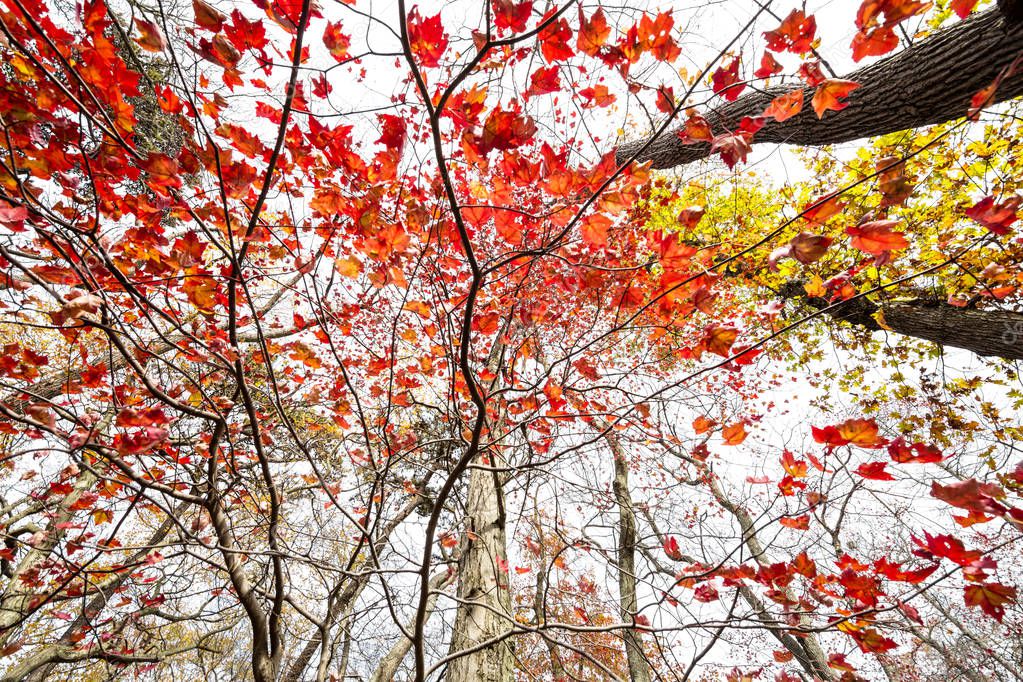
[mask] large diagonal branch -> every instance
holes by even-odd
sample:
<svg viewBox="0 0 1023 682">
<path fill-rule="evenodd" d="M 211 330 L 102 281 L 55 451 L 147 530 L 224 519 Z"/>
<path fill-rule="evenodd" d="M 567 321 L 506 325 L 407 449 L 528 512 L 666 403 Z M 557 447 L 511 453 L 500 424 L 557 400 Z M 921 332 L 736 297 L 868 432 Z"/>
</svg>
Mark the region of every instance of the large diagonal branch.
<svg viewBox="0 0 1023 682">
<path fill-rule="evenodd" d="M 943 301 L 924 298 L 873 302 L 863 297 L 838 304 L 821 297 L 811 297 L 806 294 L 801 282 L 791 280 L 778 290 L 783 298 L 802 301 L 814 308 L 825 310 L 832 319 L 862 327 L 870 331 L 884 330 L 911 337 L 930 341 L 943 347 L 953 347 L 968 350 L 982 357 L 998 357 L 1010 360 L 1023 360 L 1023 313 L 1006 310 L 978 309 L 953 306 Z"/>
<path fill-rule="evenodd" d="M 751 141 L 808 146 L 835 144 L 950 121 L 967 115 L 973 95 L 992 84 L 1023 52 L 1023 27 L 1016 10 L 1023 2 L 1003 0 L 1000 7 L 976 14 L 934 34 L 893 55 L 844 76 L 860 85 L 847 99 L 848 107 L 839 111 L 827 111 L 821 119 L 808 105 L 815 89 L 804 89 L 805 106 L 801 113 L 781 123 L 770 119 Z M 652 168 L 669 168 L 684 165 L 711 155 L 710 143 L 687 144 L 673 131 L 655 138 L 628 143 L 618 148 L 617 157 L 620 164 L 635 155 L 638 162 L 652 161 Z M 761 116 L 773 99 L 796 89 L 791 86 L 775 86 L 740 97 L 704 114 L 716 136 L 736 130 L 742 118 Z M 990 103 L 1005 101 L 1023 95 L 1023 67 L 1003 77 Z"/>
</svg>

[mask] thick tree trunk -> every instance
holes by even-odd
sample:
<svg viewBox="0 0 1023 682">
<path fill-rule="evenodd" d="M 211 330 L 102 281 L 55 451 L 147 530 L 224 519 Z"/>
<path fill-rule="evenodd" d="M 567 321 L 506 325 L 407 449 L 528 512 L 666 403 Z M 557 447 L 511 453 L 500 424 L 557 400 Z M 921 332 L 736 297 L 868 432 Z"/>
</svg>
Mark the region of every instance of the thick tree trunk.
<svg viewBox="0 0 1023 682">
<path fill-rule="evenodd" d="M 618 506 L 619 518 L 617 560 L 620 611 L 622 620 L 626 622 L 633 621 L 638 611 L 638 601 L 636 583 L 636 563 L 637 523 L 629 486 L 628 467 L 625 451 L 615 433 L 608 431 L 604 437 L 612 451 L 614 462 L 613 492 Z M 642 639 L 638 631 L 630 628 L 623 633 L 631 682 L 650 682 L 650 669 L 643 647 Z"/>
<path fill-rule="evenodd" d="M 805 107 L 799 115 L 780 123 L 771 119 L 754 137 L 752 141 L 809 146 L 833 144 L 949 121 L 966 115 L 974 94 L 987 87 L 1023 53 L 1023 25 L 1013 18 L 1020 3 L 1014 0 L 1001 8 L 979 13 L 938 32 L 891 56 L 843 77 L 860 85 L 847 99 L 848 107 L 840 111 L 828 111 L 820 120 L 810 106 L 814 88 L 804 88 Z M 621 164 L 635 155 L 638 162 L 650 160 L 653 168 L 672 168 L 704 158 L 711 154 L 709 143 L 686 144 L 672 131 L 653 139 L 628 143 L 617 149 L 617 159 Z M 740 97 L 705 114 L 716 136 L 736 130 L 742 118 L 760 116 L 774 98 L 796 89 L 790 86 L 776 86 Z M 1023 95 L 1023 67 L 1003 80 L 994 97 L 995 103 Z"/>
<path fill-rule="evenodd" d="M 865 299 L 856 299 L 836 306 L 825 299 L 800 296 L 803 288 L 797 283 L 790 283 L 781 289 L 785 298 L 800 298 L 813 307 L 818 309 L 831 308 L 827 314 L 834 319 L 863 327 L 872 331 L 884 330 L 933 342 L 939 345 L 964 349 L 985 357 L 999 357 L 1011 360 L 1023 360 L 1023 313 L 995 310 L 982 310 L 952 306 L 940 301 L 918 300 L 884 302 L 879 305 Z"/>
<path fill-rule="evenodd" d="M 451 661 L 447 668 L 446 682 L 511 682 L 513 678 L 513 656 L 508 639 L 489 646 L 480 645 L 506 634 L 514 622 L 510 600 L 503 487 L 496 472 L 474 467 L 470 472 L 466 508 L 466 525 L 470 534 L 465 543 L 459 568 L 458 606 L 450 646 L 451 655 L 467 652 Z M 492 449 L 490 461 L 499 467 L 498 459 Z"/>
</svg>

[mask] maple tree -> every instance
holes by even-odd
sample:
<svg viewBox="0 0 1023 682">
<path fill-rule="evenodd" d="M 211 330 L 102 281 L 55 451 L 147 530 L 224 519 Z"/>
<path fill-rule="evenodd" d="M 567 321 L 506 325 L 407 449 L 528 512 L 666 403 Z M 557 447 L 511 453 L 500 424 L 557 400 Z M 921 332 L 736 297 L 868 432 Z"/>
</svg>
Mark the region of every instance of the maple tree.
<svg viewBox="0 0 1023 682">
<path fill-rule="evenodd" d="M 1018 225 L 1022 29 L 1018 2 L 875 0 L 849 3 L 844 45 L 809 6 L 745 6 L 733 32 L 713 46 L 698 38 L 700 21 L 724 21 L 712 4 L 697 11 L 507 0 L 460 6 L 398 3 L 390 15 L 356 1 L 256 0 L 252 3 L 4 0 L 0 6 L 0 264 L 0 477 L 0 647 L 4 679 L 478 680 L 547 679 L 987 679 L 1020 676 L 1018 584 L 1023 517 L 1023 464 L 1018 456 L 1023 267 Z M 859 140 L 852 149 L 804 151 L 806 177 L 778 179 L 749 171 L 765 143 L 829 145 Z M 841 75 L 828 63 L 871 62 Z"/>
</svg>

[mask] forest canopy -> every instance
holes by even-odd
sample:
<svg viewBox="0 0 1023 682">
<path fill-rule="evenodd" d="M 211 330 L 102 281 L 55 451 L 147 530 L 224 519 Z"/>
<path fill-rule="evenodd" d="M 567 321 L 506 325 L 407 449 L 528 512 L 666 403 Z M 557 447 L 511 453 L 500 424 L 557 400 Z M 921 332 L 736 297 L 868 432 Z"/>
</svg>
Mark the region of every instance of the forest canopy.
<svg viewBox="0 0 1023 682">
<path fill-rule="evenodd" d="M 702 3 L 504 0 L 376 3 L 359 0 L 0 0 L 0 680 L 493 681 L 650 680 L 1022 680 L 1023 392 L 1023 239 L 1020 234 L 1023 62 L 1023 5 L 1015 0 L 769 0 Z"/>
</svg>

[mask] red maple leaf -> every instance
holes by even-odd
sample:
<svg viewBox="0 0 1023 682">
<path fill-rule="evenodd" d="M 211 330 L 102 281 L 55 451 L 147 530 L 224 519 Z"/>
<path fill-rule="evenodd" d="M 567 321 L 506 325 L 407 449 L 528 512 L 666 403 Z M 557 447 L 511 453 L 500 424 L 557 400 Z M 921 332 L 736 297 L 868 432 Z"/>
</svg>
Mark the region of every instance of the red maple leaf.
<svg viewBox="0 0 1023 682">
<path fill-rule="evenodd" d="M 965 210 L 965 215 L 982 225 L 995 234 L 1000 235 L 1008 234 L 1010 226 L 1018 219 L 1017 213 L 1023 199 L 1018 195 L 1014 195 L 996 203 L 994 196 L 986 197 L 973 206 Z"/>
<path fill-rule="evenodd" d="M 681 50 L 672 36 L 672 30 L 675 23 L 670 11 L 660 13 L 652 20 L 649 15 L 644 14 L 639 23 L 637 35 L 638 40 L 642 42 L 643 46 L 657 59 L 661 61 L 673 61 L 680 55 Z"/>
<path fill-rule="evenodd" d="M 768 49 L 778 52 L 786 50 L 795 53 L 805 53 L 811 50 L 815 38 L 816 22 L 813 15 L 806 16 L 802 10 L 794 8 L 777 29 L 764 33 Z"/>
<path fill-rule="evenodd" d="M 680 550 L 677 539 L 673 536 L 666 536 L 663 542 L 663 548 L 667 556 L 674 561 L 683 561 L 684 557 Z"/>
<path fill-rule="evenodd" d="M 739 95 L 745 87 L 744 83 L 739 82 L 738 72 L 740 61 L 740 57 L 734 57 L 728 65 L 722 66 L 715 70 L 712 76 L 712 87 L 715 94 L 722 95 L 726 101 L 734 101 Z"/>
<path fill-rule="evenodd" d="M 534 96 L 546 94 L 559 91 L 562 86 L 560 79 L 560 72 L 558 67 L 553 66 L 548 68 L 540 68 L 531 75 L 529 87 L 522 96 L 527 99 Z"/>
<path fill-rule="evenodd" d="M 767 78 L 782 71 L 782 67 L 770 52 L 765 52 L 761 59 L 760 65 L 758 69 L 754 71 L 755 78 Z"/>
<path fill-rule="evenodd" d="M 532 118 L 515 110 L 505 110 L 498 106 L 489 114 L 484 124 L 481 142 L 481 152 L 486 153 L 493 149 L 508 150 L 521 146 L 531 141 L 536 131 L 536 126 Z"/>
<path fill-rule="evenodd" d="M 440 58 L 446 50 L 448 39 L 440 19 L 440 14 L 429 17 L 422 17 L 419 13 L 417 7 L 413 7 L 407 18 L 407 23 L 410 48 L 420 65 L 427 67 L 435 67 L 439 65 Z"/>
<path fill-rule="evenodd" d="M 967 606 L 979 608 L 985 613 L 1001 623 L 1005 613 L 1004 604 L 1016 601 L 1017 593 L 1016 588 L 998 583 L 968 584 L 964 589 L 964 600 Z"/>
<path fill-rule="evenodd" d="M 570 44 L 572 32 L 567 21 L 563 18 L 559 18 L 544 28 L 538 35 L 537 39 L 539 43 L 541 54 L 546 62 L 550 63 L 571 58 L 576 53 Z"/>
<path fill-rule="evenodd" d="M 333 57 L 338 61 L 345 61 L 348 57 L 348 50 L 350 46 L 350 37 L 341 32 L 340 24 L 328 22 L 325 28 L 323 36 L 323 43 Z"/>
<path fill-rule="evenodd" d="M 719 153 L 722 159 L 729 168 L 733 168 L 737 163 L 746 161 L 748 153 L 752 150 L 750 143 L 746 135 L 740 133 L 738 134 L 726 134 L 715 137 L 712 144 L 711 151 Z"/>
<path fill-rule="evenodd" d="M 492 0 L 491 5 L 495 27 L 502 29 L 509 29 L 514 32 L 520 32 L 524 31 L 532 11 L 533 0 L 524 0 L 517 2 L 510 0 Z"/>
<path fill-rule="evenodd" d="M 925 558 L 932 559 L 936 557 L 946 558 L 962 566 L 968 566 L 982 557 L 981 552 L 974 550 L 967 550 L 961 541 L 949 535 L 942 535 L 932 536 L 924 531 L 924 541 L 914 537 L 912 541 L 922 549 L 913 551 L 914 553 Z"/>
<path fill-rule="evenodd" d="M 858 475 L 872 480 L 887 481 L 896 480 L 890 473 L 886 471 L 886 462 L 862 463 L 855 471 Z"/>
</svg>

